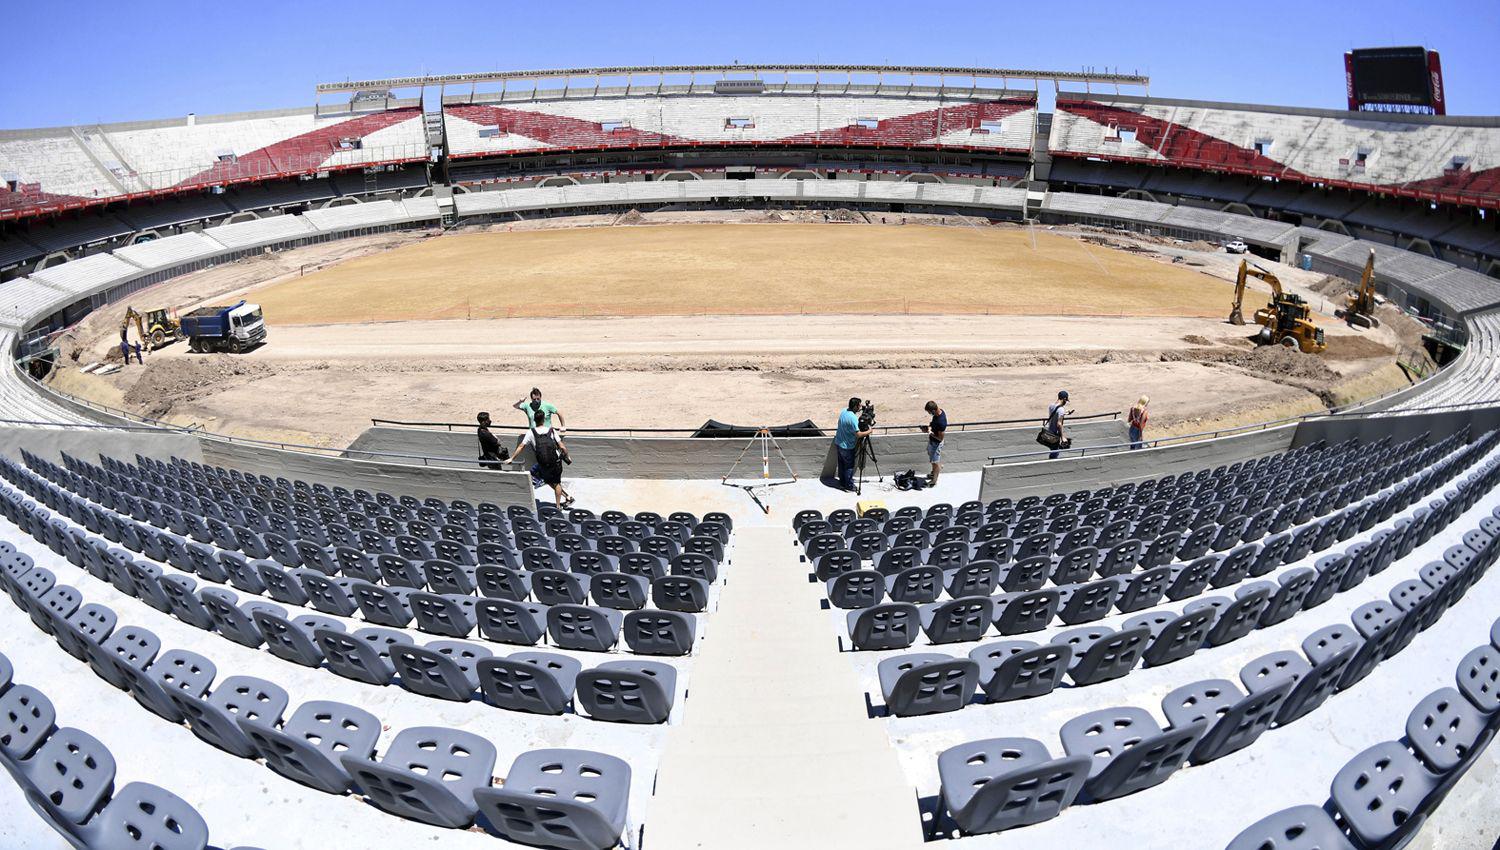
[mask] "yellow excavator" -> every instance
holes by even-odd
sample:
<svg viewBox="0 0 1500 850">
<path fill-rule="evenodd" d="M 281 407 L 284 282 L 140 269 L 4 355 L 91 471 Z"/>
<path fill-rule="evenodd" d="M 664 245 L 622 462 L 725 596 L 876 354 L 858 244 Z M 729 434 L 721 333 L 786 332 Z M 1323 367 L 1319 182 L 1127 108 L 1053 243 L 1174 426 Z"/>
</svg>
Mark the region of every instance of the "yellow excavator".
<svg viewBox="0 0 1500 850">
<path fill-rule="evenodd" d="M 1350 325 L 1366 328 L 1379 327 L 1379 321 L 1375 314 L 1377 303 L 1373 274 L 1374 274 L 1375 251 L 1371 249 L 1357 289 L 1347 296 L 1346 306 L 1335 311 L 1336 317 L 1343 319 Z"/>
<path fill-rule="evenodd" d="M 138 338 L 148 345 L 148 350 L 155 350 L 171 342 L 181 338 L 180 326 L 176 318 L 165 309 L 148 310 L 143 314 L 130 305 L 120 327 L 122 336 L 131 324 L 135 325 Z"/>
<path fill-rule="evenodd" d="M 1301 296 L 1283 291 L 1280 281 L 1275 275 L 1257 265 L 1253 267 L 1242 258 L 1236 279 L 1234 300 L 1228 322 L 1235 325 L 1247 324 L 1241 310 L 1247 279 L 1253 277 L 1265 281 L 1272 289 L 1272 299 L 1267 305 L 1254 313 L 1253 320 L 1262 327 L 1255 337 L 1256 344 L 1265 345 L 1279 344 L 1288 348 L 1296 347 L 1304 353 L 1321 353 L 1326 350 L 1325 333 L 1312 322 L 1310 308 Z"/>
</svg>

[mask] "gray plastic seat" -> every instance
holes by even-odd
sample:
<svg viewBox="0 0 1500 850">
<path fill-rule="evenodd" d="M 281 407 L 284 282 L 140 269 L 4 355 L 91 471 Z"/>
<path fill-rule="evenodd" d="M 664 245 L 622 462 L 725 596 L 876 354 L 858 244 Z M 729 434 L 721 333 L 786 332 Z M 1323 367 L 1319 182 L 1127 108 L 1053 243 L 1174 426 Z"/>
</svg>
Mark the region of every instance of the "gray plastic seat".
<svg viewBox="0 0 1500 850">
<path fill-rule="evenodd" d="M 1206 606 L 1174 618 L 1162 626 L 1144 652 L 1142 660 L 1144 666 L 1159 666 L 1177 661 L 1192 655 L 1202 646 L 1217 616 L 1217 612 L 1212 606 Z"/>
<path fill-rule="evenodd" d="M 472 698 L 479 685 L 475 669 L 478 660 L 492 656 L 489 650 L 475 644 L 457 641 L 435 641 L 425 647 L 403 644 L 392 644 L 389 648 L 389 658 L 401 680 L 402 687 L 411 692 L 453 701 L 466 702 Z"/>
<path fill-rule="evenodd" d="M 1116 632 L 1104 627 L 1074 629 L 1059 634 L 1053 641 L 1058 645 L 1070 645 L 1073 650 L 1073 660 L 1067 673 L 1077 685 L 1086 686 L 1118 678 L 1127 674 L 1139 664 L 1145 651 L 1151 640 L 1151 630 L 1142 626 L 1132 627 L 1127 620 L 1126 627 Z"/>
<path fill-rule="evenodd" d="M 1109 614 L 1120 592 L 1119 582 L 1105 579 L 1085 584 L 1070 585 L 1060 589 L 1060 607 L 1057 617 L 1064 623 L 1070 625 L 1095 621 Z"/>
<path fill-rule="evenodd" d="M 476 626 L 480 634 L 489 640 L 518 645 L 535 645 L 546 632 L 548 606 L 532 602 L 520 602 L 504 599 L 479 599 L 475 607 Z"/>
<path fill-rule="evenodd" d="M 943 573 L 937 566 L 919 565 L 904 570 L 886 580 L 886 593 L 893 602 L 907 602 L 920 605 L 934 602 L 943 591 Z"/>
<path fill-rule="evenodd" d="M 64 727 L 56 730 L 31 757 L 15 765 L 16 775 L 32 806 L 39 809 L 54 822 L 66 824 L 71 828 L 88 820 L 112 790 L 116 769 L 115 760 L 105 745 L 81 730 Z"/>
<path fill-rule="evenodd" d="M 1487 728 L 1490 720 L 1454 688 L 1445 687 L 1431 693 L 1414 707 L 1406 722 L 1406 741 L 1428 767 L 1441 775 L 1456 770 L 1489 741 L 1495 730 Z"/>
<path fill-rule="evenodd" d="M 31 685 L 16 684 L 0 695 L 0 762 L 9 767 L 30 756 L 51 734 L 55 728 L 56 712 L 51 700 Z"/>
<path fill-rule="evenodd" d="M 1230 680 L 1214 679 L 1191 683 L 1176 689 L 1163 698 L 1162 707 L 1171 728 L 1180 728 L 1205 720 L 1209 726 L 1188 757 L 1191 764 L 1202 764 L 1242 749 L 1255 741 L 1272 724 L 1281 702 L 1293 687 L 1293 682 L 1286 681 L 1251 694 L 1243 694 Z"/>
<path fill-rule="evenodd" d="M 373 624 L 395 628 L 405 628 L 413 620 L 408 599 L 413 590 L 407 587 L 387 587 L 358 580 L 350 586 L 350 590 L 365 620 Z"/>
<path fill-rule="evenodd" d="M 559 654 L 533 651 L 517 653 L 507 657 L 492 657 L 480 659 L 475 666 L 480 691 L 488 702 L 502 708 L 539 714 L 562 715 L 572 702 L 577 678 L 583 667 L 576 659 Z"/>
<path fill-rule="evenodd" d="M 904 717 L 924 715 L 959 710 L 970 702 L 977 686 L 980 666 L 972 660 L 938 653 L 913 653 L 884 659 L 878 666 L 878 675 L 885 704 L 891 715 Z"/>
<path fill-rule="evenodd" d="M 310 606 L 325 613 L 341 617 L 351 617 L 359 608 L 348 590 L 355 579 L 347 577 L 335 578 L 309 571 L 300 577 L 302 585 L 308 596 Z"/>
<path fill-rule="evenodd" d="M 845 619 L 853 650 L 864 650 L 902 649 L 912 645 L 920 628 L 920 612 L 916 605 L 910 603 L 892 602 L 850 612 Z"/>
<path fill-rule="evenodd" d="M 1225 850 L 1356 850 L 1324 809 L 1314 805 L 1303 805 L 1286 809 L 1265 817 L 1243 830 L 1228 846 Z"/>
<path fill-rule="evenodd" d="M 707 610 L 710 585 L 706 580 L 696 576 L 675 575 L 657 577 L 651 583 L 651 593 L 652 601 L 658 609 L 688 613 L 700 613 Z"/>
<path fill-rule="evenodd" d="M 286 661 L 313 668 L 321 667 L 325 655 L 312 636 L 315 628 L 298 623 L 269 611 L 257 610 L 252 614 L 252 618 L 265 640 L 268 651 Z M 342 624 L 329 619 L 322 627 L 342 629 Z"/>
<path fill-rule="evenodd" d="M 1312 569 L 1303 567 L 1290 570 L 1278 577 L 1280 588 L 1273 593 L 1267 606 L 1260 617 L 1259 626 L 1264 627 L 1284 621 L 1301 610 L 1317 576 Z"/>
<path fill-rule="evenodd" d="M 625 828 L 630 792 L 631 771 L 627 763 L 612 756 L 582 750 L 560 749 L 538 749 L 520 754 L 505 776 L 504 787 L 480 787 L 474 791 L 474 801 L 498 834 L 510 841 L 565 850 L 607 850 L 619 844 Z"/>
<path fill-rule="evenodd" d="M 14 669 L 12 664 L 4 654 L 0 652 L 0 694 L 3 694 L 11 686 L 13 679 Z"/>
<path fill-rule="evenodd" d="M 231 676 L 220 682 L 207 697 L 192 697 L 180 692 L 169 692 L 168 696 L 173 700 L 195 734 L 202 740 L 239 757 L 252 758 L 256 755 L 255 745 L 244 733 L 236 720 L 241 716 L 270 726 L 280 722 L 289 700 L 286 691 L 276 684 L 250 676 Z"/>
<path fill-rule="evenodd" d="M 530 572 L 532 597 L 541 604 L 550 605 L 572 604 L 581 605 L 587 601 L 587 592 L 586 577 L 559 570 L 547 569 L 535 569 Z"/>
<path fill-rule="evenodd" d="M 327 628 L 314 628 L 312 635 L 330 670 L 341 676 L 374 685 L 388 685 L 396 673 L 389 659 L 389 646 L 396 644 L 412 644 L 411 637 L 405 633 L 376 627 L 370 627 L 348 634 L 341 629 Z"/>
<path fill-rule="evenodd" d="M 125 663 L 119 666 L 119 671 L 124 673 L 131 693 L 142 706 L 174 723 L 182 722 L 182 714 L 168 694 L 175 693 L 195 699 L 201 698 L 207 691 L 217 673 L 216 666 L 209 659 L 187 650 L 173 649 L 163 653 L 143 672 Z"/>
<path fill-rule="evenodd" d="M 547 634 L 558 647 L 572 650 L 606 652 L 613 648 L 619 640 L 620 629 L 623 618 L 619 611 L 572 604 L 552 605 L 546 612 Z"/>
<path fill-rule="evenodd" d="M 141 672 L 153 661 L 160 650 L 160 640 L 154 633 L 133 624 L 117 629 L 103 643 L 88 645 L 88 663 L 101 678 L 120 689 L 127 689 L 129 685 L 126 674 L 119 669 L 123 665 Z"/>
<path fill-rule="evenodd" d="M 1034 632 L 1045 628 L 1055 616 L 1060 605 L 1060 594 L 1055 588 L 1015 594 L 1006 594 L 995 598 L 996 626 L 1001 635 L 1010 635 Z"/>
<path fill-rule="evenodd" d="M 676 669 L 669 664 L 642 660 L 608 662 L 581 672 L 576 681 L 576 698 L 579 704 L 591 717 L 604 721 L 652 724 L 665 722 L 669 717 L 675 698 Z"/>
<path fill-rule="evenodd" d="M 419 630 L 429 633 L 459 638 L 468 636 L 474 629 L 475 622 L 473 613 L 477 600 L 473 596 L 440 594 L 423 591 L 414 591 L 407 599 Z"/>
<path fill-rule="evenodd" d="M 1439 777 L 1429 771 L 1399 742 L 1387 741 L 1368 748 L 1349 761 L 1336 775 L 1331 786 L 1331 800 L 1353 837 L 1364 846 L 1399 846 L 1403 837 L 1414 834 L 1426 819 L 1420 810 L 1429 795 L 1438 787 Z"/>
<path fill-rule="evenodd" d="M 1148 712 L 1132 706 L 1093 711 L 1067 721 L 1059 732 L 1065 751 L 1072 756 L 1085 756 L 1091 758 L 1089 777 L 1082 793 L 1089 800 L 1100 801 L 1127 795 L 1161 783 L 1185 763 L 1193 747 L 1208 726 L 1205 720 L 1163 732 Z"/>
<path fill-rule="evenodd" d="M 590 576 L 588 582 L 588 594 L 594 605 L 619 610 L 639 610 L 646 606 L 649 589 L 649 584 L 646 577 L 615 572 L 600 572 Z"/>
<path fill-rule="evenodd" d="M 90 644 L 96 645 L 108 638 L 116 626 L 118 618 L 113 610 L 96 603 L 88 603 L 79 608 L 74 614 L 54 626 L 54 636 L 61 647 L 71 655 L 82 661 L 88 662 L 88 648 Z"/>
<path fill-rule="evenodd" d="M 1292 722 L 1320 705 L 1336 688 L 1344 668 L 1354 656 L 1356 649 L 1352 646 L 1344 646 L 1316 665 L 1312 664 L 1299 653 L 1286 650 L 1269 653 L 1246 664 L 1240 672 L 1241 682 L 1253 693 L 1259 692 L 1288 680 L 1295 682 L 1294 688 L 1283 701 L 1276 717 L 1276 724 L 1283 725 Z"/>
<path fill-rule="evenodd" d="M 1072 646 L 1051 644 L 1039 646 L 1031 641 L 1011 640 L 984 644 L 970 651 L 969 656 L 979 666 L 979 685 L 984 691 L 988 702 L 1001 702 L 1043 695 L 1052 691 L 1061 682 L 1073 656 Z"/>
<path fill-rule="evenodd" d="M 998 562 L 991 560 L 971 561 L 958 568 L 945 572 L 945 585 L 949 596 L 955 599 L 968 596 L 987 596 L 994 593 L 998 585 L 1000 570 Z"/>
<path fill-rule="evenodd" d="M 1478 647 L 1468 653 L 1458 664 L 1456 675 L 1457 687 L 1469 701 L 1484 714 L 1493 716 L 1500 712 L 1500 649 L 1492 644 Z M 1497 631 L 1500 631 L 1500 621 L 1497 621 Z"/>
<path fill-rule="evenodd" d="M 1185 606 L 1185 613 L 1192 613 L 1204 607 L 1212 607 L 1217 611 L 1217 615 L 1203 643 L 1208 646 L 1219 646 L 1242 638 L 1255 629 L 1262 614 L 1269 604 L 1272 588 L 1268 582 L 1262 582 L 1266 587 L 1242 587 L 1232 601 L 1222 597 L 1213 597 L 1197 600 Z"/>
<path fill-rule="evenodd" d="M 343 794 L 349 790 L 351 780 L 340 759 L 343 754 L 352 754 L 367 758 L 371 756 L 381 731 L 380 721 L 368 712 L 353 706 L 331 701 L 311 701 L 301 705 L 279 729 L 270 723 L 239 716 L 236 721 L 269 767 L 287 778 L 328 793 Z"/>
<path fill-rule="evenodd" d="M 133 782 L 115 791 L 109 803 L 90 821 L 77 829 L 77 834 L 85 846 L 123 850 L 204 850 L 208 842 L 208 828 L 201 816 L 193 807 L 172 793 L 148 783 Z"/>
<path fill-rule="evenodd" d="M 696 639 L 697 627 L 696 619 L 692 615 L 684 613 L 649 609 L 627 612 L 624 616 L 620 632 L 630 650 L 636 654 L 674 656 L 682 656 L 690 653 Z"/>
<path fill-rule="evenodd" d="M 1089 757 L 1071 756 L 1054 759 L 1041 742 L 1024 738 L 996 738 L 960 744 L 939 754 L 938 765 L 943 805 L 964 834 L 990 833 L 1049 820 L 1073 803 L 1088 777 Z"/>
<path fill-rule="evenodd" d="M 341 756 L 343 766 L 372 804 L 397 816 L 450 828 L 468 827 L 478 812 L 472 796 L 477 789 L 489 786 L 496 758 L 495 746 L 483 737 L 457 729 L 425 726 L 406 729 L 399 733 L 376 762 L 372 757 L 346 753 Z"/>
<path fill-rule="evenodd" d="M 985 595 L 951 600 L 919 607 L 919 616 L 922 628 L 931 643 L 938 644 L 975 641 L 981 639 L 989 628 L 993 617 L 993 601 Z"/>
<path fill-rule="evenodd" d="M 510 566 L 498 564 L 482 564 L 475 568 L 475 581 L 479 595 L 483 597 L 521 601 L 528 599 L 530 595 L 530 578 L 528 573 L 517 570 Z"/>
<path fill-rule="evenodd" d="M 857 570 L 840 574 L 827 582 L 827 593 L 830 603 L 835 607 L 845 609 L 860 609 L 872 607 L 880 603 L 885 597 L 886 578 L 874 570 Z"/>
</svg>

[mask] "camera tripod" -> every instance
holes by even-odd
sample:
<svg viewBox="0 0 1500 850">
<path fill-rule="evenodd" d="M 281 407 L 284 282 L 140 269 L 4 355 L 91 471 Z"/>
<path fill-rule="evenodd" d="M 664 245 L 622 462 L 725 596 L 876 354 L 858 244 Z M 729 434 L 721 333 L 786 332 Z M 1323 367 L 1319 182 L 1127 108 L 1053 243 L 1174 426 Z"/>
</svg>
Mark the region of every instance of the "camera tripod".
<svg viewBox="0 0 1500 850">
<path fill-rule="evenodd" d="M 721 477 L 721 484 L 740 488 L 745 491 L 766 514 L 770 515 L 770 506 L 763 502 L 755 490 L 759 488 L 768 488 L 797 482 L 798 477 L 769 428 L 761 427 L 756 432 L 737 458 L 729 471 Z M 759 448 L 762 462 L 762 481 L 757 484 L 731 484 L 728 480 L 752 448 Z M 770 455 L 773 450 L 785 466 L 791 480 L 777 481 L 770 481 Z"/>
<path fill-rule="evenodd" d="M 857 471 L 856 494 L 861 496 L 867 462 L 873 462 L 877 472 L 877 483 L 883 483 L 883 475 L 880 469 L 877 454 L 871 436 L 857 438 L 856 449 L 855 466 Z"/>
</svg>

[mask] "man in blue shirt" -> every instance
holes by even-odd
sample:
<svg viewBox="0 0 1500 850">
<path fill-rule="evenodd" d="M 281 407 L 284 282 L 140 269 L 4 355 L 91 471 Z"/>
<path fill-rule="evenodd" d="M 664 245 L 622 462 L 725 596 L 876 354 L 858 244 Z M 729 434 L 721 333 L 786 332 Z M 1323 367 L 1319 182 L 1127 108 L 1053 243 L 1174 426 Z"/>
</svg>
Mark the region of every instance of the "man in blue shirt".
<svg viewBox="0 0 1500 850">
<path fill-rule="evenodd" d="M 838 482 L 841 489 L 851 492 L 855 490 L 853 475 L 855 459 L 855 450 L 858 439 L 869 436 L 870 430 L 859 431 L 857 412 L 861 405 L 861 398 L 851 397 L 848 403 L 847 409 L 840 414 L 834 442 L 837 455 Z"/>
<path fill-rule="evenodd" d="M 928 435 L 928 454 L 931 465 L 931 472 L 928 478 L 928 486 L 936 486 L 941 468 L 942 449 L 948 423 L 946 412 L 938 406 L 937 402 L 929 400 L 926 404 L 924 409 L 931 417 L 930 423 L 919 428 Z"/>
</svg>

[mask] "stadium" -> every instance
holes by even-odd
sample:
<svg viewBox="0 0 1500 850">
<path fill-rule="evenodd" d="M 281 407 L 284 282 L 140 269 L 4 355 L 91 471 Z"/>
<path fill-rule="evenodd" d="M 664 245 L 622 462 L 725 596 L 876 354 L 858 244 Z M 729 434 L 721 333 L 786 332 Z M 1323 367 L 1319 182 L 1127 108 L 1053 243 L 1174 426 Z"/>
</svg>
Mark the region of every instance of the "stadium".
<svg viewBox="0 0 1500 850">
<path fill-rule="evenodd" d="M 1157 97 L 1146 74 L 908 65 L 644 65 L 395 77 L 316 84 L 310 107 L 0 131 L 0 581 L 12 601 L 0 613 L 0 843 L 9 848 L 628 847 L 1486 848 L 1500 837 L 1500 579 L 1485 575 L 1500 551 L 1500 117 L 1447 116 L 1435 53 L 1352 52 L 1348 110 Z M 534 386 L 566 418 L 566 468 L 510 405 Z M 854 394 L 876 403 L 860 416 L 855 493 L 839 487 L 841 412 Z M 515 456 L 476 459 L 476 411 L 491 411 L 500 443 Z M 1038 442 L 1062 386 L 1073 404 L 1061 446 Z M 544 465 L 565 469 L 567 505 L 536 477 Z M 1139 436 L 1131 406 L 1147 395 L 1154 417 Z M 937 461 L 932 487 L 897 487 Z"/>
</svg>

